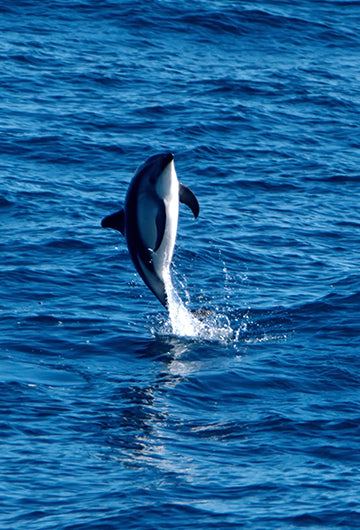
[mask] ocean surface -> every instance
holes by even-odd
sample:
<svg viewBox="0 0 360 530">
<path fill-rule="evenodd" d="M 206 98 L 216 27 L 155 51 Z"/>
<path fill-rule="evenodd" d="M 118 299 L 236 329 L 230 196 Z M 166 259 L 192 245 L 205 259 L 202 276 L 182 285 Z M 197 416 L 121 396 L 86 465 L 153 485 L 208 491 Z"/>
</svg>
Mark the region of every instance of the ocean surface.
<svg viewBox="0 0 360 530">
<path fill-rule="evenodd" d="M 69 0 L 7 0 L 0 5 L 0 220 L 0 528 L 6 530 L 97 530 L 360 528 L 360 2 L 350 0 L 300 1 L 160 0 L 119 1 Z M 197 221 L 182 204 L 172 269 L 173 284 L 186 309 L 209 309 L 206 324 L 189 331 L 180 318 L 175 325 L 136 272 L 121 234 L 100 228 L 101 219 L 120 208 L 137 167 L 153 154 L 172 151 L 179 180 L 192 189 L 201 204 Z"/>
</svg>

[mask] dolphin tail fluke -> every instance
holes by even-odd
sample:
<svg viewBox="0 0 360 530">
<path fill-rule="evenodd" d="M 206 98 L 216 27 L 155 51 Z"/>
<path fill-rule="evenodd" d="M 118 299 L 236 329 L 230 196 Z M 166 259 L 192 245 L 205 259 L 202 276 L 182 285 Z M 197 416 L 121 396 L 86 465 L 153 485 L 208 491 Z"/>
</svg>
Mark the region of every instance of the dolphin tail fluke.
<svg viewBox="0 0 360 530">
<path fill-rule="evenodd" d="M 120 211 L 106 217 L 102 220 L 101 225 L 104 228 L 111 228 L 116 230 L 120 232 L 124 235 L 125 231 L 125 213 L 123 209 L 120 210 Z"/>
<path fill-rule="evenodd" d="M 186 204 L 192 211 L 195 218 L 197 218 L 199 214 L 199 210 L 200 210 L 198 201 L 196 197 L 192 191 L 187 187 L 179 182 L 179 196 L 180 202 Z"/>
</svg>

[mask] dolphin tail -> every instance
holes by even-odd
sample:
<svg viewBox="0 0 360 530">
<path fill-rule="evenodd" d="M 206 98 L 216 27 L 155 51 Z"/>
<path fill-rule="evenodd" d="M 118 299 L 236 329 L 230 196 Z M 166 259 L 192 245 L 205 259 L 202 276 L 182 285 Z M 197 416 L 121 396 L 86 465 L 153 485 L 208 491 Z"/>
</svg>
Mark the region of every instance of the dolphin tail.
<svg viewBox="0 0 360 530">
<path fill-rule="evenodd" d="M 149 286 L 152 292 L 153 292 L 165 309 L 169 309 L 167 292 L 166 291 L 165 285 L 162 281 L 158 281 L 156 287 L 153 283 L 150 287 L 150 284 Z"/>
</svg>

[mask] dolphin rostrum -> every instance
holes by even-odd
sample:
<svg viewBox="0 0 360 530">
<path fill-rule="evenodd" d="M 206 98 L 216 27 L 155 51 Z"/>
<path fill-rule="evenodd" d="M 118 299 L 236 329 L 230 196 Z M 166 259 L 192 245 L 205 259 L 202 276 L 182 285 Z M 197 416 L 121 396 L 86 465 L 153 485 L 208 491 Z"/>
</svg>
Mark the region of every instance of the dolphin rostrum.
<svg viewBox="0 0 360 530">
<path fill-rule="evenodd" d="M 189 206 L 196 219 L 199 213 L 199 204 L 193 192 L 178 181 L 174 164 L 174 156 L 170 153 L 164 153 L 151 157 L 138 169 L 129 186 L 125 202 L 125 207 L 118 212 L 108 216 L 102 220 L 102 227 L 108 227 L 120 231 L 126 238 L 130 255 L 137 270 L 145 283 L 160 301 L 164 307 L 168 307 L 167 295 L 165 285 L 165 281 L 169 274 L 169 270 L 175 244 L 179 211 L 179 201 Z"/>
</svg>

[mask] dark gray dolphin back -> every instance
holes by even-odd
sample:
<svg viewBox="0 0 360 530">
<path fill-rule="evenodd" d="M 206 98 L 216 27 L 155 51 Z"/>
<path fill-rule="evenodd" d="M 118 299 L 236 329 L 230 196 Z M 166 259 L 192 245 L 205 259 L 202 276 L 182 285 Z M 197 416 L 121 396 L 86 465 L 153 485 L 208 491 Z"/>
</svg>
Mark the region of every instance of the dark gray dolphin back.
<svg viewBox="0 0 360 530">
<path fill-rule="evenodd" d="M 136 269 L 145 283 L 166 309 L 167 307 L 167 297 L 164 283 L 157 275 L 154 269 L 151 250 L 144 245 L 139 228 L 138 217 L 142 214 L 138 210 L 138 201 L 139 187 L 143 179 L 147 178 L 150 183 L 155 185 L 157 178 L 174 158 L 172 153 L 163 153 L 165 154 L 155 155 L 150 158 L 142 165 L 138 169 L 129 186 L 125 202 L 124 228 L 124 232 L 131 257 Z M 156 221 L 158 232 L 158 237 L 153 250 L 160 246 L 166 223 L 165 207 L 163 202 L 156 194 L 155 189 L 152 199 L 158 203 L 158 215 Z M 109 218 L 116 224 L 115 229 L 122 228 L 122 216 L 121 211 Z"/>
</svg>

